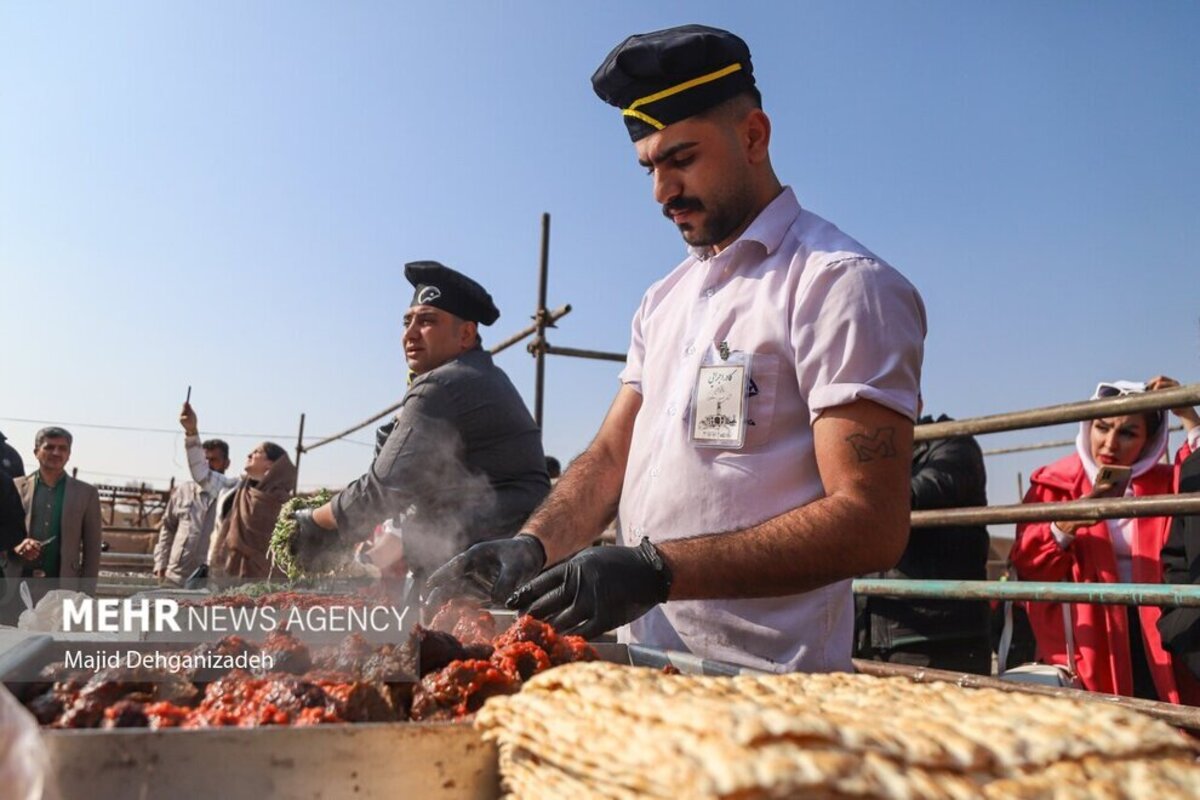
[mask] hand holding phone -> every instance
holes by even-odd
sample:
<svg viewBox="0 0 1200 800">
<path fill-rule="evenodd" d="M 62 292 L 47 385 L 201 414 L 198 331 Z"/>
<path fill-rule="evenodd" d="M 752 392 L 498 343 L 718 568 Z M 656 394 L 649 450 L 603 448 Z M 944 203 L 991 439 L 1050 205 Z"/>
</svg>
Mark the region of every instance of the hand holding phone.
<svg viewBox="0 0 1200 800">
<path fill-rule="evenodd" d="M 1124 495 L 1131 479 L 1131 466 L 1114 465 L 1100 465 L 1093 483 L 1096 489 L 1108 484 L 1109 489 L 1098 492 L 1094 491 L 1092 497 L 1120 497 Z"/>
</svg>

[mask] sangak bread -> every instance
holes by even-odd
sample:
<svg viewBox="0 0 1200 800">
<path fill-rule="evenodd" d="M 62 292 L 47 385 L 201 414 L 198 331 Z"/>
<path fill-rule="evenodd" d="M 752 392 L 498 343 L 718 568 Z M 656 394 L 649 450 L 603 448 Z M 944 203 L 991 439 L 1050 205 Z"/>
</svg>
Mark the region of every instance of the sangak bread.
<svg viewBox="0 0 1200 800">
<path fill-rule="evenodd" d="M 1200 797 L 1200 771 L 1184 738 L 1168 725 L 1118 707 L 982 689 L 967 690 L 948 684 L 916 684 L 905 679 L 843 674 L 721 678 L 662 674 L 657 671 L 596 662 L 570 665 L 534 676 L 516 696 L 489 700 L 476 719 L 485 737 L 500 742 L 505 785 L 513 797 L 538 797 L 551 784 L 572 796 L 738 798 L 810 797 L 948 799 L 990 797 L 1070 797 L 1058 787 L 1087 787 L 1091 797 Z"/>
</svg>

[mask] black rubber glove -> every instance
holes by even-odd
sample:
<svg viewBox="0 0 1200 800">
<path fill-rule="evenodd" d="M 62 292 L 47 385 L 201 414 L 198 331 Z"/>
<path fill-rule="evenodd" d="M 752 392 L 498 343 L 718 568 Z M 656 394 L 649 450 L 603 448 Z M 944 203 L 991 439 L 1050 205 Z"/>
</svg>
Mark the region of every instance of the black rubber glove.
<svg viewBox="0 0 1200 800">
<path fill-rule="evenodd" d="M 649 539 L 644 538 L 637 547 L 602 546 L 590 548 L 546 571 L 518 589 L 506 605 L 550 623 L 561 634 L 575 634 L 591 638 L 637 619 L 668 598 L 672 578 L 669 567 Z"/>
<path fill-rule="evenodd" d="M 328 563 L 331 559 L 332 552 L 341 544 L 338 530 L 323 528 L 314 521 L 312 509 L 299 509 L 293 513 L 293 519 L 297 526 L 297 530 L 291 540 L 289 548 L 298 565 L 306 571 L 317 572 L 332 568 L 338 565 Z"/>
<path fill-rule="evenodd" d="M 476 544 L 454 558 L 433 573 L 426 582 L 425 606 L 435 609 L 448 600 L 458 597 L 471 597 L 499 604 L 504 602 L 518 586 L 536 576 L 545 564 L 546 557 L 543 545 L 537 537 L 526 533 L 521 533 L 512 538 L 489 541 Z"/>
</svg>

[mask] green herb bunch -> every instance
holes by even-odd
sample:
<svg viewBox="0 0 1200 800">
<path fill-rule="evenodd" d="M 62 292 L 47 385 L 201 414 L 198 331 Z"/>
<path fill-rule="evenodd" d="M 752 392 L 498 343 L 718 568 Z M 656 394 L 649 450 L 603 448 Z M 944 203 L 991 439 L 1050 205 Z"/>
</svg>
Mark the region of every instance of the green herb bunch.
<svg viewBox="0 0 1200 800">
<path fill-rule="evenodd" d="M 297 531 L 297 525 L 292 516 L 299 509 L 315 509 L 327 503 L 333 496 L 329 490 L 322 489 L 313 494 L 293 497 L 284 504 L 274 527 L 269 547 L 269 555 L 274 565 L 285 573 L 290 581 L 296 582 L 306 575 L 305 571 L 296 563 L 291 551 L 291 542 Z"/>
</svg>

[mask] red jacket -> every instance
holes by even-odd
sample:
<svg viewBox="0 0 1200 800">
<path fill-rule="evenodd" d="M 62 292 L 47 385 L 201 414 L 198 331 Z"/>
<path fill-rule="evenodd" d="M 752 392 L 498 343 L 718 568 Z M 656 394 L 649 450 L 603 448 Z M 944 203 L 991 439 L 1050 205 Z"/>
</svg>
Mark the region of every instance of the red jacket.
<svg viewBox="0 0 1200 800">
<path fill-rule="evenodd" d="M 1072 581 L 1078 583 L 1118 583 L 1116 560 L 1107 525 L 1104 520 L 1078 529 L 1071 545 L 1064 550 L 1053 536 L 1048 522 L 1019 524 L 1011 557 L 1020 579 L 1034 581 Z M 1075 603 L 1073 611 L 1077 671 L 1085 688 L 1092 691 L 1130 696 L 1134 693 L 1126 606 Z M 1162 612 L 1157 606 L 1141 606 L 1138 610 L 1146 656 L 1160 700 L 1200 706 L 1200 687 L 1163 647 L 1157 624 Z M 1078 499 L 1092 489 L 1078 455 L 1074 454 L 1033 472 L 1025 503 L 1056 502 Z M 1169 517 L 1149 517 L 1136 519 L 1132 558 L 1132 577 L 1134 583 L 1162 583 L 1160 554 L 1168 533 Z M 1037 640 L 1039 657 L 1048 663 L 1067 664 L 1062 611 L 1059 603 L 1029 603 L 1026 608 Z M 1175 486 L 1175 469 L 1162 463 L 1132 481 L 1135 497 L 1172 493 Z"/>
</svg>

